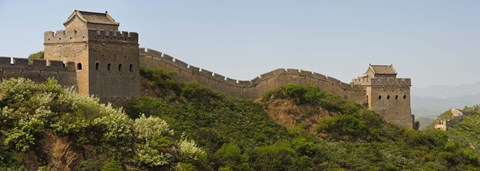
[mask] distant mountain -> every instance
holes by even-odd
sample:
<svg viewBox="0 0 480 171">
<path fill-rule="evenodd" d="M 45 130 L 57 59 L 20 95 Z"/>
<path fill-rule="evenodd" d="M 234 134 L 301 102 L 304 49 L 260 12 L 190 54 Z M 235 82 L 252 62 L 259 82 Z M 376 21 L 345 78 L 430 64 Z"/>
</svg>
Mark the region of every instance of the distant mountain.
<svg viewBox="0 0 480 171">
<path fill-rule="evenodd" d="M 452 108 L 457 108 L 461 109 L 467 106 L 471 106 L 476 104 L 480 104 L 480 93 L 475 94 L 457 97 L 443 98 L 421 97 L 416 95 L 412 97 L 412 101 L 411 103 L 412 109 L 412 113 L 417 116 L 421 116 L 430 118 L 434 118 L 443 112 L 447 109 Z"/>
<path fill-rule="evenodd" d="M 441 99 L 454 98 L 469 96 L 476 94 L 480 94 L 480 82 L 478 82 L 473 84 L 467 85 L 461 85 L 455 86 L 441 85 L 433 86 L 425 88 L 412 89 L 412 93 L 414 96 L 425 97 L 437 98 Z"/>
<path fill-rule="evenodd" d="M 447 109 L 452 108 L 462 108 L 466 106 L 469 106 L 480 103 L 480 82 L 478 82 L 473 84 L 467 85 L 450 86 L 446 85 L 442 85 L 434 86 L 426 88 L 422 88 L 412 89 L 412 99 L 411 103 L 412 107 L 412 113 L 417 116 L 428 118 L 435 118 Z"/>
<path fill-rule="evenodd" d="M 419 121 L 420 125 L 420 129 L 422 129 L 434 122 L 435 120 L 434 118 L 428 117 L 416 116 L 415 119 L 417 121 Z"/>
</svg>

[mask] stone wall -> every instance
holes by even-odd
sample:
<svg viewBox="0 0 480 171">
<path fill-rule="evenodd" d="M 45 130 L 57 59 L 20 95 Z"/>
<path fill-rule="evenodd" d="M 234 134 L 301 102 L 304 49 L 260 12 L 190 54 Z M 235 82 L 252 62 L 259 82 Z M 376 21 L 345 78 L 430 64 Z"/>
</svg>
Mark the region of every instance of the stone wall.
<svg viewBox="0 0 480 171">
<path fill-rule="evenodd" d="M 365 90 L 362 86 L 347 84 L 340 81 L 334 78 L 323 75 L 318 73 L 296 69 L 277 69 L 259 76 L 251 80 L 238 80 L 226 77 L 220 74 L 190 65 L 178 59 L 173 58 L 167 54 L 150 49 L 140 48 L 140 65 L 143 66 L 152 68 L 161 67 L 166 70 L 176 72 L 177 79 L 187 82 L 194 80 L 208 88 L 217 91 L 222 92 L 228 95 L 240 98 L 256 99 L 260 97 L 266 92 L 286 85 L 293 84 L 318 86 L 324 91 L 332 93 L 349 100 L 354 101 L 360 104 L 365 104 L 367 99 Z"/>
<path fill-rule="evenodd" d="M 111 102 L 111 99 L 118 99 L 116 101 L 138 96 L 140 92 L 139 59 L 138 34 L 131 32 L 121 32 L 103 31 L 89 30 L 89 51 L 88 64 L 90 70 L 89 73 L 89 93 L 98 96 L 102 100 Z"/>
<path fill-rule="evenodd" d="M 88 74 L 83 74 L 89 72 L 88 58 L 88 32 L 85 30 L 76 31 L 74 30 L 60 30 L 55 32 L 48 31 L 44 33 L 44 54 L 46 60 L 67 61 L 71 61 L 75 63 L 76 68 L 80 69 L 76 74 L 77 88 L 78 93 L 82 95 L 88 96 L 90 95 L 89 90 L 88 80 L 89 80 Z"/>
<path fill-rule="evenodd" d="M 140 93 L 138 45 L 138 34 L 134 32 L 106 31 L 107 30 L 84 30 L 62 30 L 54 32 L 49 31 L 45 33 L 44 43 L 45 47 L 45 59 L 49 60 L 74 61 L 76 68 L 76 75 L 79 94 L 88 96 L 93 95 L 97 96 L 103 101 L 115 102 L 116 101 L 124 101 L 129 98 L 137 96 Z"/>
<path fill-rule="evenodd" d="M 61 61 L 32 60 L 30 61 L 24 58 L 20 58 L 0 57 L 0 78 L 4 79 L 11 78 L 17 78 L 21 77 L 30 79 L 36 82 L 44 82 L 48 78 L 53 78 L 57 79 L 60 84 L 68 87 L 72 87 L 76 88 L 77 84 L 76 79 L 75 67 L 73 62 L 69 62 L 65 63 Z"/>
<path fill-rule="evenodd" d="M 384 117 L 388 121 L 402 127 L 413 128 L 413 116 L 411 115 L 410 100 L 410 90 L 408 85 L 404 87 L 395 85 L 384 85 L 382 86 L 375 86 L 367 87 L 367 92 L 370 92 L 369 103 L 369 109 L 374 111 Z"/>
</svg>

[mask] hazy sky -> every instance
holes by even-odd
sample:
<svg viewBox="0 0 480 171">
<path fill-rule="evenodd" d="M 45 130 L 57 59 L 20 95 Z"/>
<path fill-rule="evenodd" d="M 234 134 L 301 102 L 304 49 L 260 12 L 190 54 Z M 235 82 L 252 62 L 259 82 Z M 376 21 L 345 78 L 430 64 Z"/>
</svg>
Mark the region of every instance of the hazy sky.
<svg viewBox="0 0 480 171">
<path fill-rule="evenodd" d="M 119 22 L 121 30 L 134 31 L 140 34 L 140 46 L 162 51 L 193 65 L 237 79 L 250 79 L 262 73 L 278 68 L 298 68 L 317 72 L 334 77 L 346 82 L 364 72 L 369 64 L 394 64 L 400 77 L 411 77 L 415 88 L 441 84 L 450 85 L 469 84 L 480 81 L 480 0 L 453 0 L 404 0 L 400 1 L 346 0 L 331 1 L 311 0 L 248 0 L 234 1 L 216 0 L 202 1 L 198 0 L 170 1 L 165 0 L 151 1 L 112 1 L 102 0 L 62 1 L 44 0 L 40 1 L 0 0 L 0 56 L 14 56 L 25 57 L 29 54 L 43 49 L 43 32 L 63 29 L 63 23 L 74 9 L 102 12 L 107 11 Z"/>
</svg>

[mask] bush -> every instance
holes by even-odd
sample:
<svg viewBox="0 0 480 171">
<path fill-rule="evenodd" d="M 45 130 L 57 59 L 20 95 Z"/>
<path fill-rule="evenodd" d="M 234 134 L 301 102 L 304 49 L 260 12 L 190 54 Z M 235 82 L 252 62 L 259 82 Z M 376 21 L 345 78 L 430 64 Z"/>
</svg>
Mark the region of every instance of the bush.
<svg viewBox="0 0 480 171">
<path fill-rule="evenodd" d="M 181 159 L 184 161 L 192 163 L 198 161 L 205 162 L 206 160 L 207 155 L 205 151 L 199 147 L 197 145 L 194 140 L 188 140 L 184 137 L 180 140 L 178 148 Z"/>
<path fill-rule="evenodd" d="M 166 165 L 170 163 L 172 155 L 161 151 L 172 143 L 170 140 L 171 136 L 173 136 L 173 132 L 165 121 L 161 119 L 152 117 L 145 117 L 143 114 L 140 118 L 136 119 L 133 125 L 135 136 L 137 138 L 136 149 L 136 159 L 138 163 L 146 165 L 153 167 Z"/>
<path fill-rule="evenodd" d="M 34 53 L 29 55 L 28 59 L 31 60 L 43 60 L 44 58 L 44 52 L 42 51 L 38 51 L 40 52 Z"/>
<path fill-rule="evenodd" d="M 22 165 L 25 155 L 35 154 L 40 162 L 46 161 L 48 166 L 50 160 L 44 153 L 36 154 L 44 143 L 42 135 L 52 135 L 71 143 L 75 151 L 90 157 L 78 165 L 84 169 L 100 170 L 103 166 L 103 170 L 119 170 L 123 164 L 136 161 L 144 168 L 149 169 L 171 164 L 172 168 L 179 162 L 192 162 L 204 164 L 199 160 L 206 161 L 206 153 L 193 141 L 174 141 L 174 132 L 164 120 L 153 117 L 146 117 L 142 115 L 134 121 L 119 108 L 115 108 L 111 105 L 100 104 L 97 98 L 80 96 L 72 89 L 66 89 L 60 86 L 57 81 L 50 79 L 41 84 L 37 84 L 30 80 L 21 78 L 3 80 L 0 84 L 0 139 L 3 143 L 0 147 L 0 164 L 3 170 Z M 105 162 L 100 156 L 114 156 Z"/>
<path fill-rule="evenodd" d="M 105 163 L 101 169 L 101 171 L 118 171 L 123 170 L 122 165 L 123 164 L 119 161 L 113 158 L 110 159 Z"/>
</svg>

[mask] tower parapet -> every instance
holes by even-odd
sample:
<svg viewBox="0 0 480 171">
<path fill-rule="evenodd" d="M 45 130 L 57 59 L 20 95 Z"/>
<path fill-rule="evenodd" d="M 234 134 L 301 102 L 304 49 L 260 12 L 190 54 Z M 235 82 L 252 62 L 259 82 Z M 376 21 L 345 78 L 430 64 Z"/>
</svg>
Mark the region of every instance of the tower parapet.
<svg viewBox="0 0 480 171">
<path fill-rule="evenodd" d="M 44 43 L 67 43 L 80 42 L 84 42 L 88 40 L 88 35 L 84 32 L 77 31 L 73 30 L 59 30 L 55 32 L 52 31 L 48 31 L 44 33 Z"/>
<path fill-rule="evenodd" d="M 88 35 L 89 41 L 105 42 L 112 43 L 121 43 L 138 44 L 138 33 L 134 32 L 128 32 L 124 31 L 120 32 L 120 31 L 100 30 L 88 30 Z"/>
<path fill-rule="evenodd" d="M 352 80 L 352 84 L 359 85 L 381 86 L 411 86 L 411 79 L 409 78 L 373 78 L 359 77 L 361 78 L 356 78 Z"/>
</svg>

